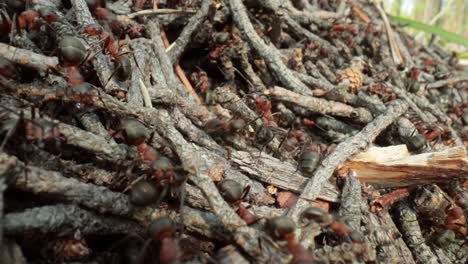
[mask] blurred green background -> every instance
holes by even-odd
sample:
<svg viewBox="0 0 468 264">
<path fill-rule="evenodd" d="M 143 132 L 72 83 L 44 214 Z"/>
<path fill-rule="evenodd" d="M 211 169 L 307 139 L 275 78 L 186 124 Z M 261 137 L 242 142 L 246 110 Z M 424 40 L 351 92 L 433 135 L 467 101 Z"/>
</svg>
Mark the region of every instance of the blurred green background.
<svg viewBox="0 0 468 264">
<path fill-rule="evenodd" d="M 430 24 L 443 29 L 447 31 L 455 33 L 468 39 L 468 0 L 383 0 L 384 8 L 389 14 L 415 20 L 423 23 Z M 464 53 L 468 51 L 468 47 L 452 43 L 448 43 L 440 38 L 436 38 L 437 43 L 449 49 Z M 405 28 L 421 42 L 426 43 L 430 40 L 431 34 L 426 33 L 409 27 Z"/>
</svg>

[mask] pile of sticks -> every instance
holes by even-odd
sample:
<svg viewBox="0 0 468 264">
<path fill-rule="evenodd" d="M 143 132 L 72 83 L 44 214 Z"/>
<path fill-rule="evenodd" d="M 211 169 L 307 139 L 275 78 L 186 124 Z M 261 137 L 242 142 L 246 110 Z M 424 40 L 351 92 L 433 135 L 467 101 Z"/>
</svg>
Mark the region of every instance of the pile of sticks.
<svg viewBox="0 0 468 264">
<path fill-rule="evenodd" d="M 84 1 L 33 0 L 29 1 L 3 1 L 0 8 L 0 263 L 50 262 L 57 263 L 324 263 L 464 263 L 468 260 L 467 227 L 468 205 L 468 72 L 453 55 L 434 44 L 423 46 L 390 21 L 378 1 L 238 0 Z"/>
</svg>

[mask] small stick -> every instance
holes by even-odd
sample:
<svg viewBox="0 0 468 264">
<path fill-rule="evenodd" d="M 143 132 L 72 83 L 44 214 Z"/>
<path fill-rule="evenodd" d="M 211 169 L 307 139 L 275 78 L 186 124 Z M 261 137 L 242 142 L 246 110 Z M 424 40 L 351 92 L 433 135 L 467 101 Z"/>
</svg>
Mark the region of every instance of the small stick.
<svg viewBox="0 0 468 264">
<path fill-rule="evenodd" d="M 136 222 L 116 217 L 104 216 L 82 209 L 75 205 L 53 205 L 33 208 L 20 212 L 6 214 L 3 221 L 4 232 L 9 235 L 21 235 L 29 232 L 46 234 L 49 233 L 60 233 L 67 229 L 76 230 L 78 228 L 83 235 L 96 235 L 127 234 L 144 234 L 145 230 Z"/>
<path fill-rule="evenodd" d="M 308 205 L 310 201 L 316 199 L 326 181 L 330 178 L 337 167 L 352 155 L 367 147 L 379 134 L 400 116 L 407 111 L 408 105 L 400 100 L 395 100 L 387 109 L 385 113 L 377 117 L 364 128 L 361 132 L 339 144 L 336 148 L 322 163 L 313 176 L 307 183 L 295 206 L 288 212 L 288 216 L 292 217 L 297 222 L 300 214 Z"/>
<path fill-rule="evenodd" d="M 309 96 L 304 96 L 280 87 L 276 86 L 270 89 L 265 92 L 265 94 L 271 96 L 277 100 L 295 104 L 296 105 L 307 109 L 313 112 L 318 113 L 351 118 L 361 123 L 367 123 L 372 120 L 372 114 L 367 110 L 363 108 L 356 108 L 343 103 L 331 101 L 321 98 L 317 98 Z"/>
<path fill-rule="evenodd" d="M 196 10 L 192 9 L 145 9 L 147 10 L 142 10 L 126 15 L 117 16 L 117 19 L 132 19 L 139 16 L 163 15 L 168 14 L 192 14 L 196 13 Z"/>
<path fill-rule="evenodd" d="M 46 170 L 33 166 L 27 166 L 15 157 L 4 154 L 0 154 L 0 166 L 6 167 L 5 175 L 11 176 L 13 180 L 11 184 L 12 187 L 37 194 L 53 195 L 64 201 L 76 203 L 101 212 L 105 212 L 118 215 L 129 215 L 132 211 L 132 207 L 127 196 L 121 193 L 113 192 L 104 187 L 96 186 L 92 184 L 83 183 L 73 178 L 67 178 L 58 172 Z M 27 178 L 24 171 L 27 170 Z"/>
<path fill-rule="evenodd" d="M 372 212 L 375 212 L 380 211 L 405 198 L 409 196 L 410 194 L 410 189 L 408 188 L 402 188 L 393 191 L 389 193 L 385 194 L 374 200 L 370 203 L 371 208 L 370 208 Z"/>
<path fill-rule="evenodd" d="M 50 57 L 40 54 L 24 49 L 17 48 L 0 42 L 0 56 L 13 62 L 17 64 L 32 68 L 41 71 L 45 71 L 49 69 L 54 69 L 58 66 L 59 62 L 57 57 Z"/>
<path fill-rule="evenodd" d="M 442 88 L 447 86 L 450 85 L 454 84 L 458 82 L 467 82 L 468 80 L 468 76 L 457 76 L 445 80 L 441 80 L 431 83 L 427 84 L 426 87 L 428 89 Z M 465 86 L 459 86 L 461 87 L 467 87 Z M 463 88 L 465 89 L 467 88 Z"/>
<path fill-rule="evenodd" d="M 438 262 L 437 258 L 426 243 L 421 231 L 416 212 L 405 202 L 400 202 L 397 206 L 398 210 L 397 211 L 399 223 L 399 228 L 401 232 L 406 243 L 411 250 L 414 257 L 418 263 L 432 263 L 436 264 L 440 262 Z"/>
</svg>

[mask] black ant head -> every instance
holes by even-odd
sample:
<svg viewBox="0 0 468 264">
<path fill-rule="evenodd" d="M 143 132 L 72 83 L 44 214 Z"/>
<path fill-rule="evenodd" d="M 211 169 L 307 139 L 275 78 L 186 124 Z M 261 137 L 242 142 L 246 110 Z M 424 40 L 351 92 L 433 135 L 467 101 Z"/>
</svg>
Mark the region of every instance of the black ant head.
<svg viewBox="0 0 468 264">
<path fill-rule="evenodd" d="M 323 209 L 319 207 L 313 207 L 315 206 L 305 209 L 302 213 L 300 219 L 304 224 L 307 224 L 313 221 L 313 222 L 317 223 L 322 226 L 331 224 L 333 221 L 333 217 L 328 212 Z"/>
<path fill-rule="evenodd" d="M 174 236 L 176 232 L 176 225 L 172 219 L 168 217 L 161 217 L 151 222 L 148 228 L 148 234 L 153 241 L 160 241 L 165 238 Z"/>
<path fill-rule="evenodd" d="M 121 125 L 120 128 L 122 132 L 126 142 L 131 145 L 138 145 L 144 142 L 149 136 L 149 132 L 145 125 L 136 119 L 132 118 L 128 118 L 121 121 Z"/>
<path fill-rule="evenodd" d="M 82 42 L 78 38 L 70 36 L 64 36 L 60 41 L 58 45 L 59 56 L 62 62 L 66 65 L 71 65 L 76 66 L 80 64 L 86 57 L 86 49 Z"/>
<path fill-rule="evenodd" d="M 221 195 L 228 203 L 233 203 L 241 200 L 243 195 L 243 189 L 241 185 L 236 181 L 228 179 L 224 179 L 226 180 L 222 180 L 218 185 L 218 188 Z"/>
<path fill-rule="evenodd" d="M 155 185 L 150 182 L 146 180 L 140 180 L 131 186 L 130 192 L 129 194 L 130 198 L 130 202 L 134 205 L 139 206 L 146 206 L 157 201 L 159 194 L 158 190 L 155 186 Z"/>
<path fill-rule="evenodd" d="M 265 225 L 266 230 L 270 235 L 271 236 L 276 239 L 285 239 L 287 235 L 293 234 L 296 228 L 295 224 L 293 220 L 285 216 L 280 216 L 268 219 Z"/>
</svg>

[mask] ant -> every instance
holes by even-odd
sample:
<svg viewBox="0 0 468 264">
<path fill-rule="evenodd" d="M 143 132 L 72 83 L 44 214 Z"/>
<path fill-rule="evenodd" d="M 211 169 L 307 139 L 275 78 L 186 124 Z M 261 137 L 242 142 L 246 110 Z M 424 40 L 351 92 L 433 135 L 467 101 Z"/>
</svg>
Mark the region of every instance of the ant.
<svg viewBox="0 0 468 264">
<path fill-rule="evenodd" d="M 60 41 L 58 45 L 58 49 L 59 59 L 62 65 L 66 68 L 66 72 L 67 80 L 72 85 L 76 84 L 80 84 L 84 82 L 84 79 L 79 70 L 79 66 L 85 61 L 86 57 L 86 49 L 82 42 L 78 38 L 70 36 L 64 36 Z"/>
<path fill-rule="evenodd" d="M 182 256 L 182 250 L 176 237 L 177 230 L 175 222 L 170 217 L 161 217 L 154 220 L 148 225 L 147 231 L 149 238 L 144 242 L 142 238 L 137 235 L 129 236 L 119 241 L 116 245 L 120 245 L 132 238 L 137 238 L 140 243 L 138 244 L 129 244 L 132 245 L 143 245 L 135 257 L 135 251 L 129 252 L 130 246 L 126 246 L 125 250 L 126 255 L 132 255 L 127 257 L 131 259 L 130 263 L 140 264 L 143 263 L 148 252 L 148 248 L 151 244 L 151 242 L 157 243 L 159 247 L 158 253 L 158 263 L 165 264 L 171 264 L 180 263 Z"/>
<path fill-rule="evenodd" d="M 183 185 L 187 179 L 185 175 L 179 173 L 175 173 L 175 169 L 176 169 L 168 158 L 164 156 L 160 156 L 159 158 L 151 163 L 150 168 L 153 175 L 157 182 L 158 187 L 162 188 L 160 196 L 157 202 L 157 205 L 166 196 L 169 189 L 174 190 L 171 188 L 182 188 L 180 195 L 181 197 L 180 202 L 183 203 L 184 190 Z"/>
<path fill-rule="evenodd" d="M 302 151 L 301 155 L 299 156 L 298 163 L 298 170 L 302 172 L 305 176 L 311 177 L 316 168 L 317 168 L 320 161 L 322 157 L 322 147 L 318 144 L 311 144 L 309 147 Z"/>
<path fill-rule="evenodd" d="M 221 137 L 235 133 L 239 132 L 240 131 L 246 127 L 246 123 L 243 119 L 239 118 L 234 118 L 228 121 L 226 121 L 220 118 L 215 118 L 210 120 L 206 123 L 204 127 L 206 132 L 210 135 L 217 137 Z"/>
<path fill-rule="evenodd" d="M 300 216 L 300 220 L 305 226 L 311 223 L 316 223 L 323 228 L 327 228 L 334 233 L 346 238 L 351 241 L 355 243 L 364 243 L 364 237 L 360 232 L 351 230 L 347 225 L 341 222 L 336 220 L 333 216 L 323 209 L 319 207 L 312 206 L 304 210 Z"/>
<path fill-rule="evenodd" d="M 17 71 L 15 66 L 13 62 L 2 57 L 0 57 L 0 76 L 2 76 L 6 78 L 10 78 L 11 79 L 17 76 Z"/>
<path fill-rule="evenodd" d="M 90 36 L 98 36 L 103 43 L 103 48 L 107 50 L 116 63 L 115 69 L 116 69 L 113 73 L 109 78 L 110 80 L 116 72 L 119 81 L 123 81 L 128 80 L 131 76 L 132 69 L 130 60 L 126 57 L 119 54 L 118 47 L 114 46 L 115 40 L 113 35 L 108 33 L 98 26 L 96 25 L 87 25 L 84 29 L 85 33 Z"/>
<path fill-rule="evenodd" d="M 427 144 L 426 138 L 422 135 L 418 133 L 414 133 L 417 131 L 415 130 L 411 135 L 407 136 L 402 136 L 401 139 L 406 146 L 407 146 L 410 151 L 419 151 L 423 149 Z"/>
<path fill-rule="evenodd" d="M 265 230 L 269 233 L 271 237 L 277 240 L 285 240 L 287 244 L 287 248 L 289 252 L 293 257 L 292 261 L 290 263 L 294 264 L 298 264 L 313 263 L 313 258 L 309 252 L 304 248 L 300 244 L 295 237 L 294 233 L 296 228 L 294 221 L 287 217 L 283 216 L 279 216 L 272 218 L 268 219 L 265 225 Z"/>
<path fill-rule="evenodd" d="M 150 182 L 146 180 L 139 180 L 130 187 L 129 198 L 130 196 L 130 201 L 133 205 L 140 206 L 146 206 L 151 204 L 157 201 L 159 196 L 159 194 L 158 190 L 153 183 Z"/>
<path fill-rule="evenodd" d="M 117 131 L 114 135 L 120 132 L 121 136 L 123 136 L 125 143 L 132 146 L 136 146 L 139 154 L 143 161 L 149 162 L 153 162 L 159 158 L 157 151 L 146 143 L 147 140 L 153 138 L 150 132 L 146 126 L 135 118 L 126 118 L 121 120 L 119 129 Z"/>
<path fill-rule="evenodd" d="M 258 220 L 253 214 L 248 211 L 246 207 L 241 204 L 242 200 L 244 200 L 250 190 L 250 186 L 247 186 L 244 188 L 236 181 L 228 179 L 224 179 L 218 184 L 218 188 L 221 195 L 226 201 L 235 207 L 237 207 L 237 212 L 240 217 L 249 225 L 254 223 Z"/>
</svg>

